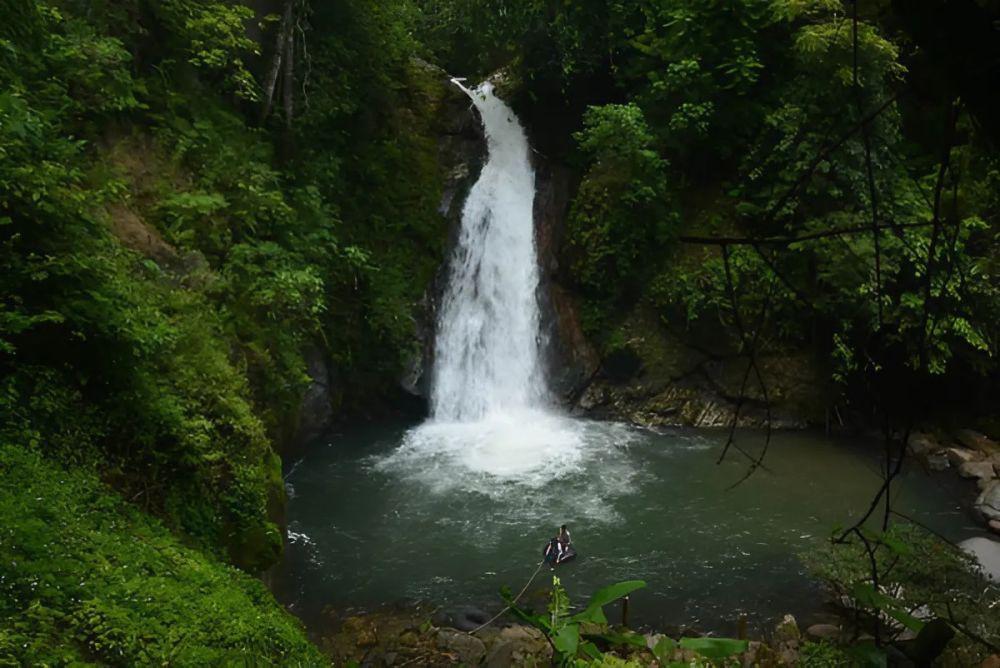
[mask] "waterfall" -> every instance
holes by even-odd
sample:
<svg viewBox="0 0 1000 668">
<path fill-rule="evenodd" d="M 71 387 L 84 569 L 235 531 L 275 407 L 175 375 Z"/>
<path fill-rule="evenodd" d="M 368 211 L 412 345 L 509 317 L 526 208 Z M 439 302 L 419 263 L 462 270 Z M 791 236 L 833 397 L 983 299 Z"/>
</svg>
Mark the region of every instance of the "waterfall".
<svg viewBox="0 0 1000 668">
<path fill-rule="evenodd" d="M 539 270 L 533 223 L 535 184 L 526 134 L 511 109 L 494 95 L 493 86 L 488 82 L 472 90 L 461 88 L 471 97 L 482 118 L 489 152 L 481 174 L 466 199 L 456 246 L 449 262 L 448 284 L 439 310 L 431 393 L 431 419 L 407 432 L 400 447 L 376 463 L 379 470 L 396 472 L 406 480 L 416 480 L 437 491 L 458 487 L 482 495 L 523 494 L 522 486 L 540 488 L 576 475 L 590 458 L 605 457 L 609 447 L 629 441 L 630 435 L 620 427 L 570 419 L 552 407 L 540 357 Z"/>
<path fill-rule="evenodd" d="M 535 182 L 526 135 L 515 114 L 494 93 L 489 81 L 471 91 L 455 81 L 472 99 L 481 116 L 487 141 L 488 157 L 480 175 L 465 200 L 457 243 L 451 259 L 448 284 L 439 313 L 432 384 L 431 407 L 435 420 L 470 421 L 546 403 L 547 391 L 539 353 L 539 308 L 536 294 L 539 280 L 533 221 Z"/>
</svg>

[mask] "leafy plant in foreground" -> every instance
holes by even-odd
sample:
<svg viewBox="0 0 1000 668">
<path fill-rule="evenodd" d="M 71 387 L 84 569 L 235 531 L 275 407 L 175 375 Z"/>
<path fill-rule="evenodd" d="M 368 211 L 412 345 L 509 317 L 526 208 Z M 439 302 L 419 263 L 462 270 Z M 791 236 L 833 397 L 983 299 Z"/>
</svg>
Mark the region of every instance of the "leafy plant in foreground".
<svg viewBox="0 0 1000 668">
<path fill-rule="evenodd" d="M 860 543 L 832 544 L 826 552 L 806 555 L 806 561 L 815 572 L 825 580 L 844 606 L 857 612 L 864 629 L 879 623 L 887 640 L 905 653 L 928 652 L 935 644 L 944 665 L 975 665 L 990 654 L 983 641 L 996 645 L 1000 639 L 1000 620 L 994 612 L 1000 600 L 1000 589 L 985 580 L 971 557 L 956 547 L 928 536 L 912 525 L 897 524 L 884 534 L 861 530 L 874 549 L 872 557 L 879 574 L 878 588 L 873 587 L 871 580 L 871 561 Z"/>
<path fill-rule="evenodd" d="M 517 606 L 509 591 L 503 590 L 502 596 L 515 616 L 543 632 L 557 655 L 557 662 L 563 666 L 596 666 L 635 665 L 602 652 L 600 647 L 616 647 L 632 651 L 651 652 L 658 662 L 667 666 L 687 666 L 687 663 L 671 661 L 676 649 L 689 650 L 710 661 L 724 661 L 747 650 L 748 644 L 745 640 L 701 637 L 684 638 L 677 642 L 667 637 L 661 637 L 654 647 L 649 648 L 645 636 L 626 629 L 611 627 L 604 613 L 604 606 L 626 597 L 631 593 L 646 586 L 643 580 L 631 580 L 616 583 L 603 588 L 594 593 L 582 611 L 572 614 L 568 596 L 558 577 L 554 576 L 547 614 L 534 614 Z"/>
</svg>

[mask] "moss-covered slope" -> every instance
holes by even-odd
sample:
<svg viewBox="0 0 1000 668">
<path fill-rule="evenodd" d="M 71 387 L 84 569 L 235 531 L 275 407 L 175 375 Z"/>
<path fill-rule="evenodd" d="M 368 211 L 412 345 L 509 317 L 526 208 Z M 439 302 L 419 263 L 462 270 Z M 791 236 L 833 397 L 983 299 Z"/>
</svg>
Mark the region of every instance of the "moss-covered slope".
<svg viewBox="0 0 1000 668">
<path fill-rule="evenodd" d="M 80 663 L 106 665 L 252 665 L 256 664 L 321 665 L 324 659 L 307 640 L 298 622 L 278 606 L 261 582 L 178 541 L 160 522 L 145 515 L 102 484 L 92 472 L 68 471 L 50 463 L 30 448 L 0 445 L 0 665 L 63 665 Z"/>
</svg>

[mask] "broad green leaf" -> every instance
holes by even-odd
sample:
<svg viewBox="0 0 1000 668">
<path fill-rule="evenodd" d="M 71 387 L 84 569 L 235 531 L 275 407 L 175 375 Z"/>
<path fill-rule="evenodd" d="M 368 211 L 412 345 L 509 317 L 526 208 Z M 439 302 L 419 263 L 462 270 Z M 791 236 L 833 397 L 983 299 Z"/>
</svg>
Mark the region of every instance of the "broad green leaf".
<svg viewBox="0 0 1000 668">
<path fill-rule="evenodd" d="M 592 596 L 587 607 L 596 606 L 602 606 L 614 601 L 627 595 L 634 591 L 646 587 L 646 582 L 642 580 L 630 580 L 613 584 L 598 591 Z"/>
<path fill-rule="evenodd" d="M 746 651 L 749 644 L 746 640 L 719 638 L 696 637 L 694 638 L 681 638 L 680 643 L 680 648 L 691 650 L 709 659 L 723 659 Z"/>
<path fill-rule="evenodd" d="M 576 655 L 579 642 L 579 627 L 575 624 L 567 624 L 559 630 L 559 632 L 552 639 L 554 647 L 561 653 L 565 655 L 572 656 Z"/>
<path fill-rule="evenodd" d="M 580 652 L 594 660 L 601 660 L 604 656 L 593 642 L 585 642 L 579 645 Z"/>
<path fill-rule="evenodd" d="M 671 638 L 663 635 L 657 642 L 651 650 L 654 655 L 661 662 L 667 661 L 672 655 L 677 646 L 676 642 Z"/>
<path fill-rule="evenodd" d="M 601 607 L 588 608 L 572 616 L 570 620 L 575 623 L 590 623 L 602 625 L 606 625 L 608 623 Z"/>
<path fill-rule="evenodd" d="M 590 639 L 599 639 L 611 645 L 624 646 L 630 646 L 645 649 L 647 648 L 645 636 L 636 633 L 628 632 L 622 633 L 610 631 L 599 633 L 585 633 L 584 636 Z"/>
</svg>

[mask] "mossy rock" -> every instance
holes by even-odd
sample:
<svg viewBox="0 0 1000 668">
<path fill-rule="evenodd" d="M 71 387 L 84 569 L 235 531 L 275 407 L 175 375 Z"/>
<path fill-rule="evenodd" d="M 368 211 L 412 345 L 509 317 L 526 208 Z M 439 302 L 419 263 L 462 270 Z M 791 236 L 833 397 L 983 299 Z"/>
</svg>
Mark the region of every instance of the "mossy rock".
<svg viewBox="0 0 1000 668">
<path fill-rule="evenodd" d="M 283 542 L 281 532 L 275 524 L 269 522 L 262 526 L 256 526 L 235 532 L 231 541 L 227 546 L 231 562 L 248 573 L 260 573 L 279 561 L 283 550 Z"/>
</svg>

